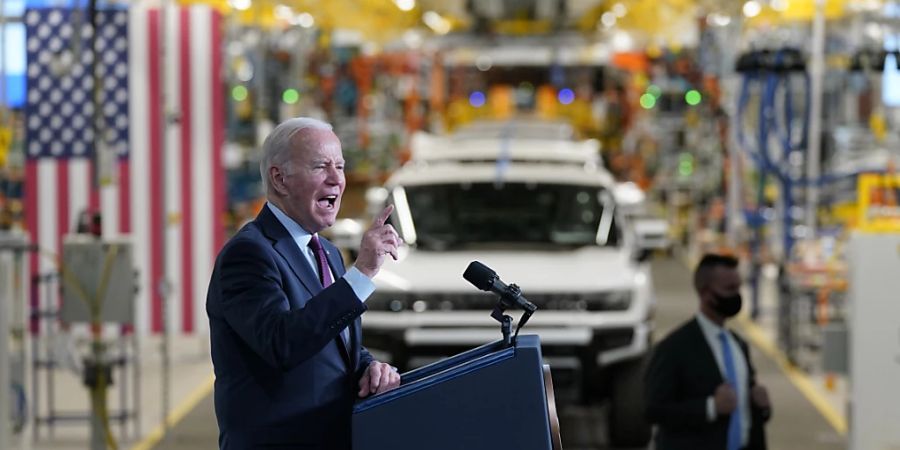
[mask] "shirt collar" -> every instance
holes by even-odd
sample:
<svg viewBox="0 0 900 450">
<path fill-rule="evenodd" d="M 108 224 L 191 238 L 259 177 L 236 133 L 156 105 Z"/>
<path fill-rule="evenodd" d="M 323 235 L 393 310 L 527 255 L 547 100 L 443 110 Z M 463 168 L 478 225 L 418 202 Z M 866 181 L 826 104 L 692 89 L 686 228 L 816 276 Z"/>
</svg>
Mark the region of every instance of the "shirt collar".
<svg viewBox="0 0 900 450">
<path fill-rule="evenodd" d="M 291 218 L 279 208 L 271 202 L 267 201 L 267 205 L 281 224 L 282 224 L 301 249 L 305 249 L 308 245 L 312 235 L 304 229 L 295 221 Z"/>
<path fill-rule="evenodd" d="M 701 312 L 698 312 L 696 316 L 699 325 L 704 334 L 713 339 L 718 339 L 719 334 L 724 331 L 725 331 L 724 327 L 719 326 L 708 318 Z"/>
</svg>

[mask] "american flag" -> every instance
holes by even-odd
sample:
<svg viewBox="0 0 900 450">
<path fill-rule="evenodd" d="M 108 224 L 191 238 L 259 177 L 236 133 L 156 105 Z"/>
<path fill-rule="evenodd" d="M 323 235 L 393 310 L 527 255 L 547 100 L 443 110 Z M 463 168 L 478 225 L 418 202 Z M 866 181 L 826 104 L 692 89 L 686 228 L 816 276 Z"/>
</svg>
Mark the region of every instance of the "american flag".
<svg viewBox="0 0 900 450">
<path fill-rule="evenodd" d="M 161 282 L 170 281 L 169 325 L 173 330 L 188 334 L 206 330 L 204 309 L 206 288 L 216 252 L 224 241 L 223 216 L 225 209 L 224 169 L 221 158 L 224 145 L 224 99 L 220 71 L 222 66 L 220 14 L 206 6 L 172 7 L 164 10 L 134 7 L 96 12 L 97 87 L 92 75 L 94 54 L 89 44 L 92 33 L 85 11 L 57 8 L 32 9 L 25 12 L 27 59 L 26 138 L 26 221 L 31 238 L 44 253 L 59 255 L 64 235 L 72 232 L 79 214 L 86 210 L 102 213 L 104 237 L 131 236 L 141 289 L 137 299 L 137 332 L 158 332 L 162 329 Z M 51 258 L 33 257 L 31 273 L 49 273 L 58 270 Z M 96 87 L 100 98 L 96 105 L 93 96 Z M 97 170 L 101 171 L 98 184 L 93 181 Z M 38 291 L 32 296 L 35 307 L 38 300 Z"/>
</svg>

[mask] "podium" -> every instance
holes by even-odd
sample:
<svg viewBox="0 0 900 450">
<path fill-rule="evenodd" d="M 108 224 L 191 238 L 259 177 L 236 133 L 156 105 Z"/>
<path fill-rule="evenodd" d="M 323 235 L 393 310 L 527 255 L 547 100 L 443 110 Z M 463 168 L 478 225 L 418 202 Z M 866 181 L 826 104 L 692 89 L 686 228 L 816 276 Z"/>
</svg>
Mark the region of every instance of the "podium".
<svg viewBox="0 0 900 450">
<path fill-rule="evenodd" d="M 549 370 L 543 363 L 539 337 L 535 335 L 522 335 L 513 346 L 507 346 L 501 341 L 491 343 L 403 374 L 399 388 L 357 402 L 352 415 L 353 450 L 488 449 L 548 450 L 561 449 L 558 421 Z"/>
</svg>

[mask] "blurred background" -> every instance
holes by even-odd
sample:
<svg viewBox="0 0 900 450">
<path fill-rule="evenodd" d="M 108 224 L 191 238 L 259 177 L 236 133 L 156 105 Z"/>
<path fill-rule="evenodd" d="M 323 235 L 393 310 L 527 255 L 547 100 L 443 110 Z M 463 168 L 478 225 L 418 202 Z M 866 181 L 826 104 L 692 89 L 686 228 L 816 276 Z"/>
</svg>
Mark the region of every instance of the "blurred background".
<svg viewBox="0 0 900 450">
<path fill-rule="evenodd" d="M 560 391 L 557 400 L 565 448 L 646 448 L 652 432 L 638 409 L 640 369 L 654 342 L 697 311 L 690 279 L 693 264 L 707 251 L 740 258 L 746 307 L 734 327 L 751 342 L 756 366 L 776 405 L 769 438 L 771 449 L 900 449 L 900 304 L 896 300 L 900 262 L 900 177 L 895 173 L 900 141 L 900 2 L 887 0 L 108 0 L 0 0 L 0 448 L 216 448 L 217 430 L 211 402 L 212 375 L 204 297 L 217 249 L 265 204 L 259 173 L 262 140 L 276 124 L 293 116 L 312 116 L 332 123 L 343 144 L 347 182 L 338 223 L 327 232 L 351 262 L 362 230 L 386 202 L 398 206 L 392 221 L 407 241 L 401 260 L 387 265 L 364 323 L 367 346 L 405 370 L 498 338 L 483 297 L 474 298 L 459 277 L 469 260 L 481 258 L 540 305 L 531 326 L 541 336 Z M 574 273 L 593 282 L 578 289 L 550 281 Z"/>
</svg>

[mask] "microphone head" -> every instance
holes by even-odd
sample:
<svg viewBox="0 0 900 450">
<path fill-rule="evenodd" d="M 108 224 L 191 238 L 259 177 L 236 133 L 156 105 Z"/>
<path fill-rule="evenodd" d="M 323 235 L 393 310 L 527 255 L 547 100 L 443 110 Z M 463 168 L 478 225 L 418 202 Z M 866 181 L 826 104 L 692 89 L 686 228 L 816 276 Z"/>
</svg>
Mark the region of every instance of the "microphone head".
<svg viewBox="0 0 900 450">
<path fill-rule="evenodd" d="M 468 266 L 463 275 L 464 279 L 468 281 L 477 288 L 484 291 L 489 291 L 493 285 L 494 281 L 497 277 L 496 273 L 488 267 L 477 261 L 472 261 Z"/>
</svg>

